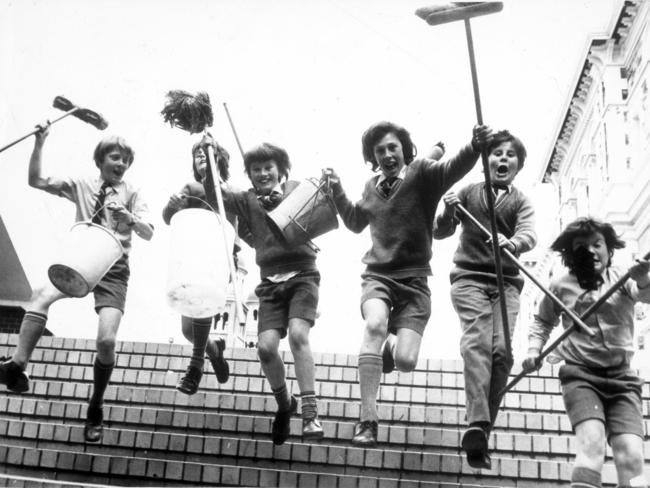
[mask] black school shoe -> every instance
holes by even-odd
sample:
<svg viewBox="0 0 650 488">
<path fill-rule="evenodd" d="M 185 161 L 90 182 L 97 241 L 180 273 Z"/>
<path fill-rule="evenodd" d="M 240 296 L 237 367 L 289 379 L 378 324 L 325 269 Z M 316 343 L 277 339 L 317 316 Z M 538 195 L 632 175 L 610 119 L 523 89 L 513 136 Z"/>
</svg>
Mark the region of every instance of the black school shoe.
<svg viewBox="0 0 650 488">
<path fill-rule="evenodd" d="M 324 435 L 324 431 L 321 424 L 320 420 L 316 417 L 309 419 L 303 419 L 303 429 L 302 434 L 304 440 L 319 440 L 323 439 Z"/>
<path fill-rule="evenodd" d="M 290 422 L 291 416 L 297 412 L 297 406 L 298 404 L 296 399 L 292 394 L 290 409 L 285 411 L 277 410 L 272 426 L 272 440 L 274 445 L 282 445 L 288 438 L 290 434 Z"/>
<path fill-rule="evenodd" d="M 377 445 L 378 425 L 378 421 L 360 421 L 355 424 L 353 437 L 351 441 L 353 445 L 364 447 L 373 447 Z"/>
<path fill-rule="evenodd" d="M 29 378 L 26 372 L 16 363 L 9 358 L 3 357 L 0 360 L 0 384 L 6 385 L 7 389 L 16 393 L 23 393 L 29 391 Z"/>
<path fill-rule="evenodd" d="M 228 363 L 225 359 L 223 354 L 226 347 L 225 339 L 221 338 L 217 340 L 216 339 L 215 343 L 219 353 L 218 357 L 215 359 L 210 358 L 211 363 L 214 371 L 220 384 L 226 383 L 228 381 L 230 372 Z"/>
<path fill-rule="evenodd" d="M 84 429 L 84 437 L 86 442 L 97 443 L 101 441 L 103 436 L 103 427 L 102 423 L 103 419 L 103 411 L 102 407 L 90 406 L 89 404 L 87 412 L 87 420 Z"/>
<path fill-rule="evenodd" d="M 462 438 L 461 445 L 462 449 L 466 452 L 467 460 L 468 464 L 473 468 L 478 469 L 491 469 L 491 459 L 488 452 L 488 440 L 486 432 L 483 428 L 476 426 L 470 426 L 465 432 Z"/>
<path fill-rule="evenodd" d="M 202 369 L 194 366 L 188 366 L 185 375 L 181 378 L 176 387 L 179 391 L 183 393 L 188 395 L 192 395 L 196 393 L 198 389 L 200 381 L 202 377 Z"/>
</svg>

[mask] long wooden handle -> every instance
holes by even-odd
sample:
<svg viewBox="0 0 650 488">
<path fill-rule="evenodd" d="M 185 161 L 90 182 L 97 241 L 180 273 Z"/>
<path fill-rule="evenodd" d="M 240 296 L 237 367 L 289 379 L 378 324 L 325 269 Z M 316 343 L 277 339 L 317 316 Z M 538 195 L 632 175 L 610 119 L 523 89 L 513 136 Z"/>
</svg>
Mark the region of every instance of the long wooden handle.
<svg viewBox="0 0 650 488">
<path fill-rule="evenodd" d="M 23 136 L 15 140 L 0 148 L 0 153 L 20 142 L 29 137 L 38 133 L 41 129 L 37 128 Z M 49 126 L 56 122 L 66 117 L 74 114 L 80 108 L 76 107 L 66 112 L 62 115 L 58 117 L 53 120 L 49 121 Z"/>
</svg>

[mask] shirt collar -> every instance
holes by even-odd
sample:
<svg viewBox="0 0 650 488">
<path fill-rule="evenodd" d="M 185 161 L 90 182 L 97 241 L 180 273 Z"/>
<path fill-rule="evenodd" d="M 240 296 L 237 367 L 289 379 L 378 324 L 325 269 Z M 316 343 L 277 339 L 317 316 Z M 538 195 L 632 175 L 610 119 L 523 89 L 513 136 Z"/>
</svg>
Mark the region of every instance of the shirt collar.
<svg viewBox="0 0 650 488">
<path fill-rule="evenodd" d="M 407 165 L 404 165 L 399 173 L 396 178 L 400 180 L 404 179 L 407 167 Z M 383 181 L 387 179 L 385 175 L 381 173 L 377 181 L 376 187 L 377 186 L 378 187 Z"/>
</svg>

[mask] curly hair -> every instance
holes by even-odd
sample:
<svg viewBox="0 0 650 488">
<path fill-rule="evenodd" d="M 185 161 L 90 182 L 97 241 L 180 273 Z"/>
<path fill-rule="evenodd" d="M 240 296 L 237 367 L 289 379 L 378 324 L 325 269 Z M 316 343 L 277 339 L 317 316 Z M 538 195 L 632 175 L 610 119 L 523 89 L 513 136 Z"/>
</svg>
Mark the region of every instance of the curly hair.
<svg viewBox="0 0 650 488">
<path fill-rule="evenodd" d="M 244 155 L 244 164 L 246 173 L 250 178 L 250 172 L 252 164 L 272 160 L 277 164 L 280 180 L 284 177 L 288 180 L 291 163 L 287 152 L 282 148 L 269 143 L 264 142 L 247 151 Z"/>
<path fill-rule="evenodd" d="M 409 132 L 404 128 L 391 122 L 383 121 L 374 124 L 366 130 L 362 136 L 362 150 L 364 161 L 371 164 L 373 172 L 378 170 L 379 166 L 374 154 L 374 147 L 386 134 L 393 133 L 398 139 L 402 146 L 404 160 L 407 165 L 414 160 L 417 153 L 417 149 L 412 140 Z"/>
<path fill-rule="evenodd" d="M 520 139 L 513 135 L 507 130 L 502 130 L 494 134 L 485 151 L 489 154 L 498 146 L 505 142 L 510 142 L 512 145 L 517 155 L 518 161 L 518 168 L 520 171 L 527 156 L 527 152 L 523 144 Z"/>
<path fill-rule="evenodd" d="M 112 135 L 114 136 L 109 136 L 101 140 L 95 148 L 93 158 L 97 167 L 99 167 L 107 154 L 117 148 L 119 150 L 127 164 L 130 167 L 134 160 L 134 151 L 123 137 Z"/>
<path fill-rule="evenodd" d="M 591 217 L 583 217 L 575 220 L 566 226 L 566 227 L 551 245 L 551 249 L 556 252 L 560 253 L 563 264 L 572 270 L 576 263 L 576 257 L 572 246 L 574 238 L 587 236 L 597 232 L 602 234 L 605 240 L 610 255 L 610 259 L 606 266 L 611 265 L 611 259 L 614 249 L 621 249 L 625 247 L 625 242 L 620 238 L 611 224 L 599 220 Z"/>
<path fill-rule="evenodd" d="M 222 181 L 227 181 L 229 177 L 229 160 L 230 156 L 227 150 L 214 141 L 212 145 L 214 151 L 215 159 Z M 199 184 L 202 180 L 202 179 L 195 166 L 194 161 L 195 154 L 199 149 L 203 150 L 207 159 L 207 149 L 201 140 L 192 146 L 192 167 L 194 178 Z"/>
</svg>

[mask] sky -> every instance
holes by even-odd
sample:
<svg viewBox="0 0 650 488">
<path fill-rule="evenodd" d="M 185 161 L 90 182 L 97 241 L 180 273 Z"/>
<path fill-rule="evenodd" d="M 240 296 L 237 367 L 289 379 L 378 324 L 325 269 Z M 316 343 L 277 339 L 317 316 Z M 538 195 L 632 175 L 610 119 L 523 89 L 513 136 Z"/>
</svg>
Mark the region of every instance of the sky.
<svg viewBox="0 0 650 488">
<path fill-rule="evenodd" d="M 58 115 L 51 102 L 58 94 L 102 114 L 111 124 L 103 133 L 71 116 L 52 126 L 44 151 L 44 173 L 54 175 L 97 174 L 91 154 L 100 138 L 113 134 L 124 136 L 135 149 L 135 161 L 125 178 L 141 187 L 151 211 L 155 234 L 150 243 L 134 238 L 127 305 L 118 339 L 183 343 L 178 314 L 165 303 L 170 234 L 160 215 L 170 195 L 192 179 L 190 149 L 198 137 L 164 124 L 160 114 L 167 90 L 205 91 L 210 95 L 215 121 L 210 133 L 229 150 L 233 186 L 249 188 L 242 161 L 222 105 L 227 103 L 244 150 L 265 140 L 286 148 L 292 161 L 292 180 L 320 176 L 322 167 L 335 167 L 350 198 L 356 199 L 372 173 L 361 157 L 361 133 L 374 122 L 386 119 L 407 127 L 421 153 L 442 140 L 450 157 L 469 141 L 476 117 L 464 27 L 460 22 L 432 27 L 413 14 L 416 9 L 435 2 L 371 0 L 216 0 L 101 0 L 90 2 L 79 0 L 0 0 L 0 146 L 30 131 L 36 123 Z M 551 190 L 539 181 L 592 35 L 607 33 L 622 2 L 613 0 L 514 0 L 504 3 L 503 11 L 471 20 L 484 122 L 496 130 L 509 129 L 525 143 L 529 158 L 515 181 L 536 203 L 541 248 L 550 241 L 549 224 L 555 212 Z M 33 288 L 42 283 L 75 217 L 73 204 L 27 186 L 27 166 L 34 139 L 29 139 L 0 154 L 0 212 Z M 319 319 L 311 334 L 312 349 L 324 352 L 358 353 L 363 331 L 359 308 L 361 257 L 371 244 L 368 231 L 355 235 L 342 226 L 314 241 L 321 249 L 317 262 L 322 274 Z M 450 303 L 448 278 L 456 237 L 433 243 L 432 317 L 424 336 L 421 357 L 458 357 L 459 323 Z M 57 335 L 94 338 L 97 328 L 91 298 L 62 300 L 51 307 L 49 326 Z M 250 249 L 244 254 L 250 269 L 247 292 L 251 291 L 259 278 Z M 479 165 L 456 188 L 482 178 Z M 197 239 L 196 252 L 209 252 L 210 246 Z"/>
</svg>

